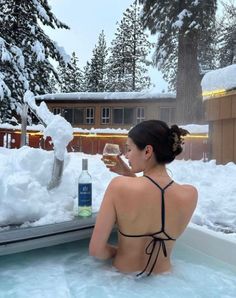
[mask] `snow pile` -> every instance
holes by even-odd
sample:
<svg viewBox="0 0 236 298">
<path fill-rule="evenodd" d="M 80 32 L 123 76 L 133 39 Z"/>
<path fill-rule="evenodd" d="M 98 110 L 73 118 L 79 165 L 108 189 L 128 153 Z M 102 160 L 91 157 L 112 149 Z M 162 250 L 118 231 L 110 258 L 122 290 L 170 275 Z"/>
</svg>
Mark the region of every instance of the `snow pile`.
<svg viewBox="0 0 236 298">
<path fill-rule="evenodd" d="M 204 125 L 190 124 L 186 124 L 188 125 L 179 126 L 184 129 L 185 129 L 191 134 L 200 134 L 198 133 L 204 134 L 208 134 L 209 129 L 209 125 Z"/>
<path fill-rule="evenodd" d="M 59 187 L 48 192 L 47 185 L 51 177 L 53 162 L 53 152 L 40 149 L 29 148 L 25 146 L 19 149 L 12 149 L 0 148 L 0 162 L 1 166 L 0 179 L 0 226 L 6 226 L 13 224 L 19 224 L 23 226 L 35 226 L 65 221 L 73 219 L 77 203 L 78 179 L 81 170 L 82 158 L 88 158 L 89 164 L 89 171 L 92 176 L 93 182 L 93 212 L 98 211 L 107 185 L 116 174 L 109 172 L 101 160 L 101 155 L 86 155 L 82 153 L 67 153 L 65 156 L 65 165 L 61 183 Z M 199 193 L 198 205 L 191 222 L 209 227 L 216 230 L 234 231 L 234 234 L 230 234 L 226 237 L 236 237 L 236 186 L 235 182 L 236 172 L 236 165 L 232 163 L 225 165 L 216 165 L 215 161 L 211 161 L 207 163 L 200 161 L 189 161 L 177 160 L 167 166 L 173 179 L 178 183 L 194 184 L 197 188 Z"/>
<path fill-rule="evenodd" d="M 14 224 L 23 224 L 23 226 L 33 226 L 64 221 L 73 219 L 74 215 L 74 206 L 77 195 L 77 190 L 78 178 L 81 171 L 82 158 L 89 157 L 89 170 L 93 177 L 93 206 L 94 210 L 98 210 L 106 186 L 112 175 L 107 170 L 98 156 L 87 156 L 81 153 L 65 154 L 64 169 L 62 179 L 60 186 L 52 190 L 47 190 L 47 185 L 51 178 L 51 174 L 53 165 L 53 152 L 40 149 L 36 149 L 25 146 L 19 149 L 8 149 L 0 147 L 0 162 L 1 166 L 0 179 L 0 226 L 4 226 Z"/>
<path fill-rule="evenodd" d="M 39 106 L 36 105 L 33 93 L 29 91 L 27 91 L 24 96 L 24 100 L 37 114 L 43 121 L 47 126 L 44 131 L 44 138 L 46 139 L 47 136 L 50 136 L 54 145 L 54 149 L 56 157 L 60 160 L 63 160 L 65 151 L 68 144 L 73 138 L 73 129 L 69 122 L 59 115 L 55 115 L 51 113 L 43 101 Z"/>
</svg>

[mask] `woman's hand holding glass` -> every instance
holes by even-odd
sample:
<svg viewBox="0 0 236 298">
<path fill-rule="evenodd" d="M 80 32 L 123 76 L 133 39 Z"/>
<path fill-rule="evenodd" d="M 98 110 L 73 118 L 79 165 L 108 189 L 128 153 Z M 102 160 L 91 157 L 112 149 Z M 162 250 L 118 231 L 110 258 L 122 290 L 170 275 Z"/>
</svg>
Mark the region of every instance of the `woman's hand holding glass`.
<svg viewBox="0 0 236 298">
<path fill-rule="evenodd" d="M 106 143 L 104 148 L 103 151 L 103 157 L 102 159 L 107 166 L 115 166 L 117 162 L 116 157 L 121 154 L 120 149 L 118 144 L 116 144 Z"/>
<path fill-rule="evenodd" d="M 104 148 L 103 153 L 102 161 L 104 162 L 106 166 L 110 171 L 120 175 L 126 176 L 130 176 L 135 177 L 135 174 L 131 172 L 131 170 L 125 162 L 121 157 L 122 153 L 120 151 L 119 145 L 117 144 L 113 144 L 107 143 Z"/>
</svg>

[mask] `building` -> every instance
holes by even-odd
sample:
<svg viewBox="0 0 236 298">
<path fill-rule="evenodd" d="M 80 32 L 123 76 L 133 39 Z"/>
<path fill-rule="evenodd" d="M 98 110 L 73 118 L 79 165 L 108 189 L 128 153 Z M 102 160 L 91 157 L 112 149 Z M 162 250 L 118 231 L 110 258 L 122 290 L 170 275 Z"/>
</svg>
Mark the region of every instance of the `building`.
<svg viewBox="0 0 236 298">
<path fill-rule="evenodd" d="M 74 126 L 73 135 L 73 139 L 66 148 L 70 152 L 83 152 L 87 154 L 102 154 L 105 143 L 115 143 L 120 145 L 121 152 L 125 152 L 125 144 L 130 126 L 147 119 L 161 119 L 171 124 L 175 122 L 175 109 L 176 99 L 172 94 L 135 93 L 133 93 L 80 93 L 58 94 L 49 94 L 36 97 L 37 102 L 44 101 L 55 114 L 60 113 L 66 117 Z M 192 132 L 190 128 L 186 128 L 191 134 L 185 137 L 184 151 L 178 157 L 179 159 L 206 160 L 208 157 L 208 138 L 207 131 L 202 131 L 196 132 L 195 127 Z M 9 148 L 19 148 L 21 141 L 21 127 L 0 126 L 0 145 Z M 32 147 L 48 150 L 53 150 L 53 144 L 50 137 L 44 138 L 42 130 L 38 128 L 33 127 L 27 129 L 27 144 Z"/>
<path fill-rule="evenodd" d="M 71 123 L 73 127 L 88 128 L 124 128 L 128 129 L 132 126 L 144 120 L 153 119 L 159 119 L 171 124 L 175 122 L 176 98 L 174 94 L 158 93 L 154 93 L 150 92 L 87 92 L 71 93 L 49 94 L 35 97 L 37 102 L 44 101 L 50 110 L 55 114 L 60 114 L 65 117 L 67 121 Z"/>
</svg>

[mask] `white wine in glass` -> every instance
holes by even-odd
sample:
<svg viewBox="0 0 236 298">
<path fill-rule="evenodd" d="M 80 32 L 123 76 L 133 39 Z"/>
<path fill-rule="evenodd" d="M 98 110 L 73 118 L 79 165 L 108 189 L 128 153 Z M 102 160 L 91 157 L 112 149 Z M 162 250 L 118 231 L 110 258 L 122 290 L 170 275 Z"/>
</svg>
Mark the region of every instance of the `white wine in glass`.
<svg viewBox="0 0 236 298">
<path fill-rule="evenodd" d="M 117 157 L 120 153 L 120 149 L 118 144 L 116 144 L 106 143 L 104 148 L 103 151 L 103 160 L 106 165 L 111 166 L 115 166 L 117 161 L 116 159 Z"/>
</svg>

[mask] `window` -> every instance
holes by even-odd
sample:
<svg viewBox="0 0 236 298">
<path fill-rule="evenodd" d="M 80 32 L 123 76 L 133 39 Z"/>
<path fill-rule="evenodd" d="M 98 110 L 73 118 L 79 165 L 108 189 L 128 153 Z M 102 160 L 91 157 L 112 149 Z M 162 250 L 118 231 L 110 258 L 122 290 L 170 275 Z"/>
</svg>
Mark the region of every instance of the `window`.
<svg viewBox="0 0 236 298">
<path fill-rule="evenodd" d="M 123 108 L 114 108 L 113 111 L 112 117 L 114 125 L 115 124 L 123 124 Z"/>
<path fill-rule="evenodd" d="M 61 108 L 53 108 L 53 113 L 54 115 L 61 114 Z"/>
<path fill-rule="evenodd" d="M 74 123 L 77 124 L 93 124 L 94 122 L 94 108 L 85 108 L 78 109 L 80 108 L 75 108 L 74 111 Z"/>
<path fill-rule="evenodd" d="M 73 122 L 73 109 L 69 108 L 65 108 L 63 112 L 64 112 L 64 118 L 69 122 L 72 124 Z"/>
<path fill-rule="evenodd" d="M 145 114 L 144 107 L 137 107 L 136 112 L 136 122 L 139 123 L 145 120 Z"/>
<path fill-rule="evenodd" d="M 93 124 L 94 122 L 94 113 L 95 109 L 93 108 L 67 108 L 63 109 L 63 115 L 66 120 L 72 124 Z"/>
<path fill-rule="evenodd" d="M 168 123 L 173 123 L 175 120 L 175 109 L 170 107 L 161 107 L 160 110 L 160 120 L 164 121 Z"/>
<path fill-rule="evenodd" d="M 134 115 L 134 108 L 124 108 L 124 124 L 131 124 L 133 123 Z"/>
<path fill-rule="evenodd" d="M 101 109 L 101 124 L 106 124 L 110 123 L 110 109 L 111 108 L 105 107 Z"/>
<path fill-rule="evenodd" d="M 84 122 L 84 109 L 75 108 L 74 111 L 74 123 L 79 124 L 83 124 Z"/>
<path fill-rule="evenodd" d="M 113 124 L 133 124 L 134 116 L 134 108 L 113 108 L 112 112 L 112 116 Z"/>
<path fill-rule="evenodd" d="M 93 124 L 94 122 L 94 108 L 86 108 L 86 124 Z"/>
</svg>

